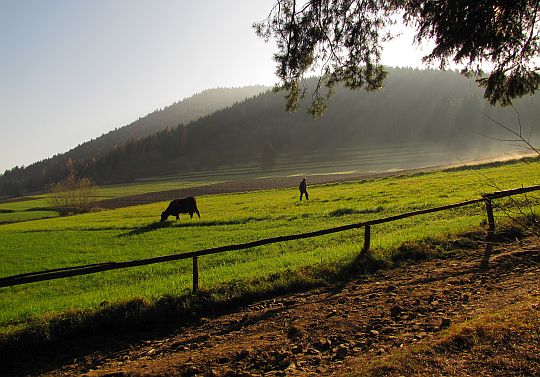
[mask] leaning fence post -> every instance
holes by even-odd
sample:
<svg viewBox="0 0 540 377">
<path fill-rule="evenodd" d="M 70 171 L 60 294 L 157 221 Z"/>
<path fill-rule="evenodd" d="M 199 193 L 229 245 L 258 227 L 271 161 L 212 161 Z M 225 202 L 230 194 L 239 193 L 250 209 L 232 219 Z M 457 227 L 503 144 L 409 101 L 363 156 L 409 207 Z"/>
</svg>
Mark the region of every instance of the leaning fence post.
<svg viewBox="0 0 540 377">
<path fill-rule="evenodd" d="M 370 246 L 370 225 L 366 225 L 365 228 L 364 243 L 363 248 L 361 252 L 361 255 L 366 255 L 369 250 Z"/>
<path fill-rule="evenodd" d="M 193 258 L 193 288 L 192 286 L 193 293 L 196 293 L 198 290 L 198 285 L 199 287 L 198 280 L 198 257 L 196 256 L 194 257 Z"/>
<path fill-rule="evenodd" d="M 484 196 L 488 221 L 488 227 L 486 239 L 486 246 L 484 255 L 482 263 L 482 267 L 487 268 L 488 266 L 490 256 L 492 252 L 495 230 L 495 222 L 494 218 L 493 211 L 492 201 L 490 197 Z"/>
</svg>

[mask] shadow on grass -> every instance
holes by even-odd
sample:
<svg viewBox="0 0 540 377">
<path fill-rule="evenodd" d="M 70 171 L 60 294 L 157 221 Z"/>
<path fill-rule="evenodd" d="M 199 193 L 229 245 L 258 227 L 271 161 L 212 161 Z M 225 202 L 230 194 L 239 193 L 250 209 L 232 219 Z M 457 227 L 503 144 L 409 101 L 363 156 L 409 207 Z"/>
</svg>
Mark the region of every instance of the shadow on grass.
<svg viewBox="0 0 540 377">
<path fill-rule="evenodd" d="M 163 221 L 165 222 L 155 222 L 148 225 L 136 228 L 126 233 L 120 234 L 115 237 L 127 237 L 134 236 L 146 233 L 160 229 L 167 228 L 171 227 L 172 223 L 167 221 Z"/>
<path fill-rule="evenodd" d="M 192 219 L 187 221 L 161 221 L 152 223 L 148 225 L 133 229 L 126 233 L 120 234 L 115 237 L 130 237 L 165 228 L 175 228 L 198 227 L 205 227 L 233 225 L 242 225 L 251 222 L 269 220 L 271 216 L 259 217 L 248 216 L 250 217 L 247 217 L 223 221 L 219 220 L 213 221 L 209 221 L 196 219 Z"/>
</svg>

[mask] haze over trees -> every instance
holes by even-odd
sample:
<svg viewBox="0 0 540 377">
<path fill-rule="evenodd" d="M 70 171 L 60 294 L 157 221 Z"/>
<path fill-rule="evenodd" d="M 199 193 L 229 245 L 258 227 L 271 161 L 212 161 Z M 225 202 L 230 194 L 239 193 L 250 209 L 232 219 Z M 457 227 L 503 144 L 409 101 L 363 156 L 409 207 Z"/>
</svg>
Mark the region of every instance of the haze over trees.
<svg viewBox="0 0 540 377">
<path fill-rule="evenodd" d="M 385 145 L 390 151 L 405 144 L 421 145 L 429 144 L 441 153 L 464 158 L 469 151 L 477 149 L 487 152 L 498 143 L 485 136 L 497 137 L 503 131 L 492 123 L 483 113 L 509 126 L 516 125 L 516 112 L 510 107 L 503 108 L 490 106 L 483 98 L 483 94 L 473 80 L 451 71 L 405 69 L 389 69 L 390 74 L 386 80 L 385 89 L 377 92 L 349 91 L 338 85 L 327 112 L 316 120 L 304 111 L 290 113 L 284 112 L 282 95 L 268 91 L 192 122 L 163 130 L 143 138 L 129 140 L 106 151 L 77 158 L 69 153 L 36 163 L 24 168 L 15 168 L 0 177 L 1 194 L 14 194 L 43 189 L 45 185 L 65 178 L 72 167 L 76 169 L 81 177 L 89 177 L 99 184 L 123 182 L 145 177 L 241 166 L 257 166 L 270 170 L 274 164 L 286 165 L 302 159 L 335 160 L 342 158 L 341 151 L 346 148 L 359 149 Z M 534 94 L 514 101 L 527 135 L 540 117 L 540 97 Z M 310 105 L 306 101 L 300 105 L 305 110 Z M 315 85 L 318 79 L 313 78 L 310 84 Z"/>
</svg>

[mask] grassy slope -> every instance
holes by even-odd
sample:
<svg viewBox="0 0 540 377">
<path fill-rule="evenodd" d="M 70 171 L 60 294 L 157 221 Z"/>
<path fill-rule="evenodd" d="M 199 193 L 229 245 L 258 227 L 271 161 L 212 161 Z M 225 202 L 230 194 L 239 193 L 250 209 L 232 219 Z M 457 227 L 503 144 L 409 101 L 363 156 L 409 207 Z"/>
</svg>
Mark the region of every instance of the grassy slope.
<svg viewBox="0 0 540 377">
<path fill-rule="evenodd" d="M 55 211 L 45 210 L 45 208 L 50 206 L 46 199 L 42 196 L 36 196 L 38 197 L 33 197 L 28 200 L 3 203 L 0 204 L 0 224 L 6 223 L 10 223 L 47 218 L 52 217 L 57 217 L 58 213 Z"/>
<path fill-rule="evenodd" d="M 540 180 L 540 162 L 528 164 L 522 163 L 477 171 L 459 171 L 310 187 L 310 202 L 298 202 L 296 190 L 275 190 L 249 193 L 200 197 L 199 202 L 202 218 L 190 220 L 184 216 L 178 221 L 162 226 L 155 224 L 166 203 L 160 203 L 68 217 L 5 225 L 0 228 L 0 252 L 3 262 L 0 266 L 0 277 L 33 271 L 100 262 L 130 260 L 182 252 L 331 227 L 476 198 L 482 193 L 494 191 L 489 181 L 495 181 L 501 189 L 537 184 Z M 0 326 L 4 333 L 26 325 L 28 321 L 50 316 L 70 308 L 97 308 L 105 301 L 111 303 L 142 297 L 152 301 L 165 295 L 186 293 L 191 283 L 191 261 L 182 261 L 0 289 Z M 199 262 L 201 286 L 208 288 L 241 280 L 251 280 L 309 266 L 322 269 L 341 269 L 357 255 L 363 240 L 358 230 L 338 234 L 201 258 Z M 405 241 L 444 236 L 479 228 L 485 217 L 482 205 L 437 214 L 421 216 L 377 227 L 372 230 L 372 244 L 381 259 L 387 249 Z"/>
</svg>

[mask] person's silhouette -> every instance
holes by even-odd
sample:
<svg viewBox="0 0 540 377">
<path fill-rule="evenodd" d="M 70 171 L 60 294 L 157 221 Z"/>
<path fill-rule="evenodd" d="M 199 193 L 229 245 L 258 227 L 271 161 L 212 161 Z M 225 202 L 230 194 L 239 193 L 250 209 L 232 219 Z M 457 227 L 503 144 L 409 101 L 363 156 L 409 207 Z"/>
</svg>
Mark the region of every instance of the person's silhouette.
<svg viewBox="0 0 540 377">
<path fill-rule="evenodd" d="M 305 194 L 306 200 L 310 199 L 307 191 L 307 182 L 305 177 L 304 177 L 299 186 L 300 194 L 300 201 L 301 201 L 304 194 Z"/>
</svg>

